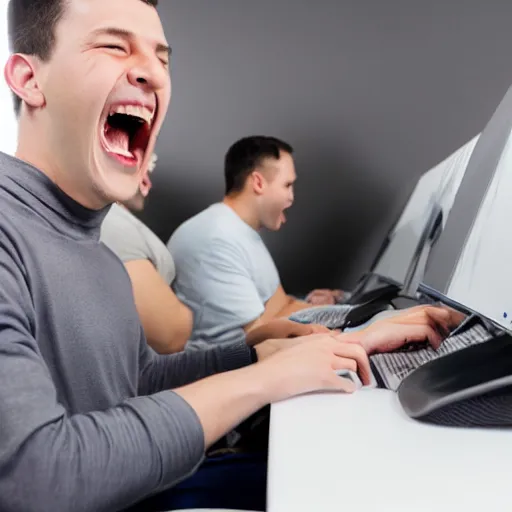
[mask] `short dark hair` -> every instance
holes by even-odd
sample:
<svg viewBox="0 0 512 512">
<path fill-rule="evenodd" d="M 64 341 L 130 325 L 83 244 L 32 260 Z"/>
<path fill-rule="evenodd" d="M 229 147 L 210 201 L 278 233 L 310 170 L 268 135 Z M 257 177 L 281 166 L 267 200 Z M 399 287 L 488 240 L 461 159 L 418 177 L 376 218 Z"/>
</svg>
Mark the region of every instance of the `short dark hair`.
<svg viewBox="0 0 512 512">
<path fill-rule="evenodd" d="M 282 151 L 290 154 L 294 153 L 291 145 L 283 141 L 273 137 L 263 136 L 251 136 L 240 139 L 231 146 L 225 156 L 225 165 L 224 169 L 226 186 L 226 195 L 234 192 L 238 192 L 242 190 L 249 175 L 261 164 L 264 159 L 269 158 L 279 159 Z"/>
<path fill-rule="evenodd" d="M 64 14 L 65 5 L 68 0 L 9 0 L 8 11 L 8 27 L 10 48 L 13 53 L 19 53 L 36 56 L 43 61 L 47 61 L 51 56 L 55 42 L 55 27 Z M 21 99 L 14 94 L 14 107 L 17 115 L 21 107 Z M 140 0 L 156 8 L 159 0 Z"/>
</svg>

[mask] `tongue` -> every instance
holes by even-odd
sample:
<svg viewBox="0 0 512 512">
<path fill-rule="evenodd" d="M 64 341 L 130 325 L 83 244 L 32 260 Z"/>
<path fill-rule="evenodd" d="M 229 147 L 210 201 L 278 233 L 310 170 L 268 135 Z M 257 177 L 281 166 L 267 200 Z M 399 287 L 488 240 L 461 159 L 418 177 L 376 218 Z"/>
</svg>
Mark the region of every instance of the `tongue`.
<svg viewBox="0 0 512 512">
<path fill-rule="evenodd" d="M 108 148 L 110 151 L 123 156 L 129 157 L 133 157 L 132 153 L 129 151 L 129 147 L 130 141 L 129 136 L 127 132 L 123 130 L 118 128 L 108 127 L 105 133 L 105 138 L 108 144 Z"/>
<path fill-rule="evenodd" d="M 286 217 L 283 211 L 280 216 L 280 219 L 281 223 L 286 223 Z"/>
</svg>

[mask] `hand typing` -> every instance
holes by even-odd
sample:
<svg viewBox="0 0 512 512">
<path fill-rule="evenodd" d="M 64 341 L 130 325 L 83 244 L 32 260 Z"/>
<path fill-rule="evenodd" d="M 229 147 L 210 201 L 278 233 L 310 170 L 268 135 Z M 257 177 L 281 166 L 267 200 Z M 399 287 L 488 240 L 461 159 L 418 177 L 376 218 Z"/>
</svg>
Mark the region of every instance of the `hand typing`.
<svg viewBox="0 0 512 512">
<path fill-rule="evenodd" d="M 464 315 L 450 308 L 434 306 L 417 306 L 403 311 L 395 316 L 377 321 L 365 329 L 356 334 L 357 342 L 363 346 L 368 354 L 380 352 L 389 352 L 398 349 L 408 343 L 429 341 L 433 348 L 437 349 L 453 328 L 457 327 L 465 319 Z"/>
<path fill-rule="evenodd" d="M 316 289 L 309 293 L 307 297 L 306 296 L 306 301 L 314 305 L 333 305 L 343 298 L 344 293 L 342 290 Z"/>
</svg>

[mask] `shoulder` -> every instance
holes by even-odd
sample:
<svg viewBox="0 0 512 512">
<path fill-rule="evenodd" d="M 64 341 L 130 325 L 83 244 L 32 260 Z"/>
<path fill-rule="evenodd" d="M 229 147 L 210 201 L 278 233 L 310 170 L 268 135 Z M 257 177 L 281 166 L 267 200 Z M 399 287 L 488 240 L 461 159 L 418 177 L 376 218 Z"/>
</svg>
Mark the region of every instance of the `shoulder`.
<svg viewBox="0 0 512 512">
<path fill-rule="evenodd" d="M 169 240 L 168 245 L 172 252 L 175 250 L 189 249 L 196 248 L 196 245 L 202 245 L 210 243 L 215 237 L 222 236 L 227 232 L 226 227 L 227 222 L 226 213 L 221 203 L 215 203 L 182 223 L 173 233 Z"/>
<path fill-rule="evenodd" d="M 100 240 L 123 261 L 148 258 L 148 251 L 143 230 L 141 227 L 142 223 L 132 214 L 116 204 L 114 204 L 102 223 L 101 229 Z"/>
<path fill-rule="evenodd" d="M 123 207 L 117 204 L 113 204 L 111 207 L 102 224 L 102 236 L 107 233 L 121 229 L 124 230 L 126 229 L 138 231 L 137 220 L 135 216 Z"/>
</svg>

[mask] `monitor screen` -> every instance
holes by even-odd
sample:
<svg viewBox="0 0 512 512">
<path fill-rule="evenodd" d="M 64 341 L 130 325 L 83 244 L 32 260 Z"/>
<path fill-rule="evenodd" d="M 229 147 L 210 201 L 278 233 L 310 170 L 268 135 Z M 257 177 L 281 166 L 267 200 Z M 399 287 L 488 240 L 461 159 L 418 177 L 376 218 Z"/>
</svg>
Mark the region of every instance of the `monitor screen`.
<svg viewBox="0 0 512 512">
<path fill-rule="evenodd" d="M 510 331 L 512 327 L 512 276 L 507 272 L 512 260 L 512 237 L 507 228 L 512 211 L 512 87 L 508 92 L 482 133 L 474 149 L 445 227 L 439 239 L 432 249 L 420 290 L 430 295 L 446 297 L 449 302 L 461 305 L 465 309 L 475 312 Z"/>
<path fill-rule="evenodd" d="M 467 165 L 479 137 L 479 134 L 421 177 L 400 217 L 388 235 L 377 260 L 371 271 L 385 280 L 403 287 L 413 293 L 412 287 L 417 286 L 424 267 L 425 249 L 432 238 L 435 230 L 443 228 L 448 217 L 459 186 L 462 181 Z"/>
</svg>

